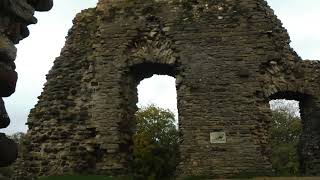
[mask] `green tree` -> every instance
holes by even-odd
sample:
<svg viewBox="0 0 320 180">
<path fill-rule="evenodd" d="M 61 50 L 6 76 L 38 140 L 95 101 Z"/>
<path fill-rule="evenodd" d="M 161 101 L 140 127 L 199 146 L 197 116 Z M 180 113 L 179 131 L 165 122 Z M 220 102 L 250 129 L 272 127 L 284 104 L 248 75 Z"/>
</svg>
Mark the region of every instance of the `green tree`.
<svg viewBox="0 0 320 180">
<path fill-rule="evenodd" d="M 299 116 L 288 107 L 280 107 L 272 111 L 272 116 L 273 122 L 270 131 L 270 136 L 272 152 L 271 157 L 273 167 L 275 171 L 276 175 L 282 176 L 286 176 L 299 175 L 299 163 L 297 149 L 299 138 L 301 131 L 301 120 Z"/>
<path fill-rule="evenodd" d="M 179 135 L 178 130 L 175 124 L 175 116 L 170 110 L 157 107 L 154 105 L 149 105 L 149 106 L 141 108 L 137 111 L 135 115 L 137 124 L 136 131 L 133 137 L 133 143 L 134 141 L 133 150 L 133 168 L 135 179 L 152 180 L 160 180 L 169 179 L 172 177 L 178 162 L 178 153 Z"/>
<path fill-rule="evenodd" d="M 9 136 L 7 136 L 18 144 L 18 153 L 19 151 L 18 157 L 20 157 L 24 154 L 27 153 L 24 147 L 27 141 L 25 139 L 25 133 L 19 132 Z M 0 170 L 0 180 L 5 180 L 9 179 L 13 176 L 15 172 L 15 168 L 16 162 L 11 165 L 7 167 L 1 167 Z"/>
</svg>

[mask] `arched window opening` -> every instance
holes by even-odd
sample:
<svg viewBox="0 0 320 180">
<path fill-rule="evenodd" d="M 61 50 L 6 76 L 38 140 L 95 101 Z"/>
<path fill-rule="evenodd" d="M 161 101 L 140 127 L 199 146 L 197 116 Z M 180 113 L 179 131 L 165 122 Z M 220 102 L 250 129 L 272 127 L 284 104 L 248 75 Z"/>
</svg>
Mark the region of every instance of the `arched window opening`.
<svg viewBox="0 0 320 180">
<path fill-rule="evenodd" d="M 174 175 L 179 158 L 179 141 L 180 137 L 178 129 L 178 121 L 177 96 L 175 82 L 175 72 L 173 67 L 167 65 L 157 64 L 141 64 L 130 69 L 136 84 L 137 98 L 133 99 L 138 100 L 137 105 L 138 109 L 135 113 L 136 127 L 135 131 L 133 135 L 132 166 L 133 176 L 137 179 L 147 179 L 151 178 L 160 179 L 165 179 Z"/>
<path fill-rule="evenodd" d="M 272 119 L 271 126 L 269 132 L 270 137 L 271 153 L 271 160 L 273 168 L 277 176 L 285 176 L 300 175 L 300 165 L 298 149 L 300 139 L 300 135 L 302 131 L 302 123 L 300 114 L 299 101 L 294 100 L 280 99 L 276 99 L 269 102 L 272 114 Z"/>
</svg>

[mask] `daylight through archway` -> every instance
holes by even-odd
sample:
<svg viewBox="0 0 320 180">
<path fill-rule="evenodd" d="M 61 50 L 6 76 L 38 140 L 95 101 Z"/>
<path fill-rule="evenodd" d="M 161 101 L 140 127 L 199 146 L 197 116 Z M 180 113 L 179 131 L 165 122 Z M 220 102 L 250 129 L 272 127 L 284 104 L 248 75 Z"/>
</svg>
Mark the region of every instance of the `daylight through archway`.
<svg viewBox="0 0 320 180">
<path fill-rule="evenodd" d="M 153 75 L 152 77 L 141 80 L 137 88 L 138 94 L 138 104 L 137 102 L 138 109 L 135 115 L 135 131 L 132 137 L 133 141 L 132 152 L 132 160 L 131 164 L 133 175 L 135 179 L 148 179 L 152 178 L 159 179 L 166 179 L 174 176 L 179 160 L 179 148 L 180 138 L 177 120 L 178 116 L 177 111 L 177 99 L 175 83 L 175 78 L 163 75 Z"/>
<path fill-rule="evenodd" d="M 274 171 L 277 176 L 286 176 L 301 175 L 300 166 L 298 147 L 299 145 L 302 128 L 302 124 L 300 112 L 299 101 L 293 100 L 280 99 L 276 99 L 269 102 L 272 114 L 271 126 L 269 130 L 271 151 L 271 160 Z"/>
<path fill-rule="evenodd" d="M 148 78 L 142 80 L 138 86 L 138 101 L 137 105 L 139 108 L 145 106 L 152 104 L 162 108 L 168 109 L 173 112 L 174 112 L 176 120 L 177 118 L 178 120 L 177 100 L 177 96 L 175 84 L 175 78 L 170 76 L 164 75 L 153 75 L 152 77 Z"/>
</svg>

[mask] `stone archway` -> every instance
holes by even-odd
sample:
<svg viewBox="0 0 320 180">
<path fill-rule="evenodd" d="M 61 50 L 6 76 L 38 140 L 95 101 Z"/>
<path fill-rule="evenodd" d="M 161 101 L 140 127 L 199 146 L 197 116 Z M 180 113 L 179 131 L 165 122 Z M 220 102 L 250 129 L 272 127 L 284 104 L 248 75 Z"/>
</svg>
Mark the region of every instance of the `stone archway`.
<svg viewBox="0 0 320 180">
<path fill-rule="evenodd" d="M 273 94 L 268 98 L 271 100 L 282 99 L 291 100 L 295 100 L 299 102 L 300 113 L 302 126 L 302 131 L 300 135 L 299 145 L 297 150 L 298 152 L 300 167 L 300 173 L 303 175 L 307 174 L 310 175 L 317 175 L 318 164 L 316 163 L 318 155 L 317 145 L 316 145 L 319 141 L 319 135 L 317 135 L 320 130 L 319 121 L 319 115 L 318 117 L 319 110 L 317 110 L 315 102 L 315 97 L 310 95 L 297 92 L 287 91 L 280 91 Z"/>
<path fill-rule="evenodd" d="M 145 63 L 136 64 L 129 67 L 123 81 L 124 83 L 122 88 L 123 90 L 123 95 L 125 98 L 126 116 L 121 124 L 121 128 L 128 138 L 126 144 L 123 144 L 123 150 L 130 155 L 130 149 L 132 144 L 131 139 L 135 128 L 134 115 L 137 110 L 138 95 L 137 86 L 143 79 L 148 78 L 155 74 L 160 75 L 168 75 L 174 77 L 177 75 L 176 68 L 173 64 L 146 63 Z"/>
</svg>

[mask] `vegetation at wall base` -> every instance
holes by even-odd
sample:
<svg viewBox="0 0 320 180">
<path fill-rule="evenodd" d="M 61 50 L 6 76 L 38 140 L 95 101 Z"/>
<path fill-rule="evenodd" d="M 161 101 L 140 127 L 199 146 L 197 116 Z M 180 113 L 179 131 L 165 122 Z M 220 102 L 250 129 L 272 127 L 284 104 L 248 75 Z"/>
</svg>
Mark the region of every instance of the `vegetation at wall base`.
<svg viewBox="0 0 320 180">
<path fill-rule="evenodd" d="M 190 177 L 186 177 L 182 180 L 204 180 L 209 179 L 204 176 L 188 176 Z"/>
<path fill-rule="evenodd" d="M 136 132 L 133 137 L 133 160 L 131 164 L 134 175 L 134 180 L 167 180 L 171 179 L 174 175 L 175 169 L 179 161 L 178 162 L 179 153 L 178 155 L 179 139 L 179 133 L 177 128 L 175 124 L 175 118 L 174 113 L 167 109 L 163 109 L 155 106 L 156 105 L 149 105 L 149 106 L 140 108 L 135 114 L 137 125 Z"/>
<path fill-rule="evenodd" d="M 136 131 L 133 137 L 133 144 L 132 148 L 133 156 L 133 160 L 131 164 L 131 169 L 133 173 L 132 177 L 124 178 L 118 178 L 103 176 L 65 176 L 43 177 L 38 180 L 169 180 L 173 179 L 176 166 L 179 161 L 178 157 L 179 133 L 175 123 L 175 119 L 174 115 L 171 111 L 157 107 L 153 104 L 139 109 L 136 114 L 136 118 L 137 126 Z M 272 176 L 284 177 L 293 176 L 299 176 L 299 164 L 297 152 L 297 146 L 301 129 L 301 122 L 300 118 L 291 113 L 287 108 L 281 109 L 272 110 L 272 124 L 270 129 L 271 157 L 272 164 L 275 172 Z M 29 143 L 26 139 L 24 133 L 18 133 L 10 137 L 19 144 L 20 157 L 27 154 L 26 147 Z M 10 179 L 16 169 L 15 165 L 3 168 L 0 168 L 0 180 L 5 180 Z M 267 174 L 253 174 L 245 172 L 234 177 L 235 178 L 249 178 L 265 176 Z M 197 176 L 184 178 L 184 180 L 202 180 L 208 178 Z"/>
<path fill-rule="evenodd" d="M 69 175 L 71 176 L 59 176 L 43 177 L 42 177 L 37 180 L 134 180 L 131 178 L 118 178 L 103 176 L 96 176 L 92 175 L 91 177 L 91 175 L 83 176 L 77 175 L 79 176 L 73 176 Z"/>
<path fill-rule="evenodd" d="M 296 176 L 300 175 L 299 166 L 300 163 L 298 157 L 298 151 L 297 153 L 298 148 L 299 138 L 301 131 L 302 126 L 300 117 L 296 116 L 287 109 L 287 107 L 279 108 L 272 111 L 272 117 L 273 123 L 270 130 L 271 157 L 271 161 L 275 172 L 275 176 Z"/>
</svg>

